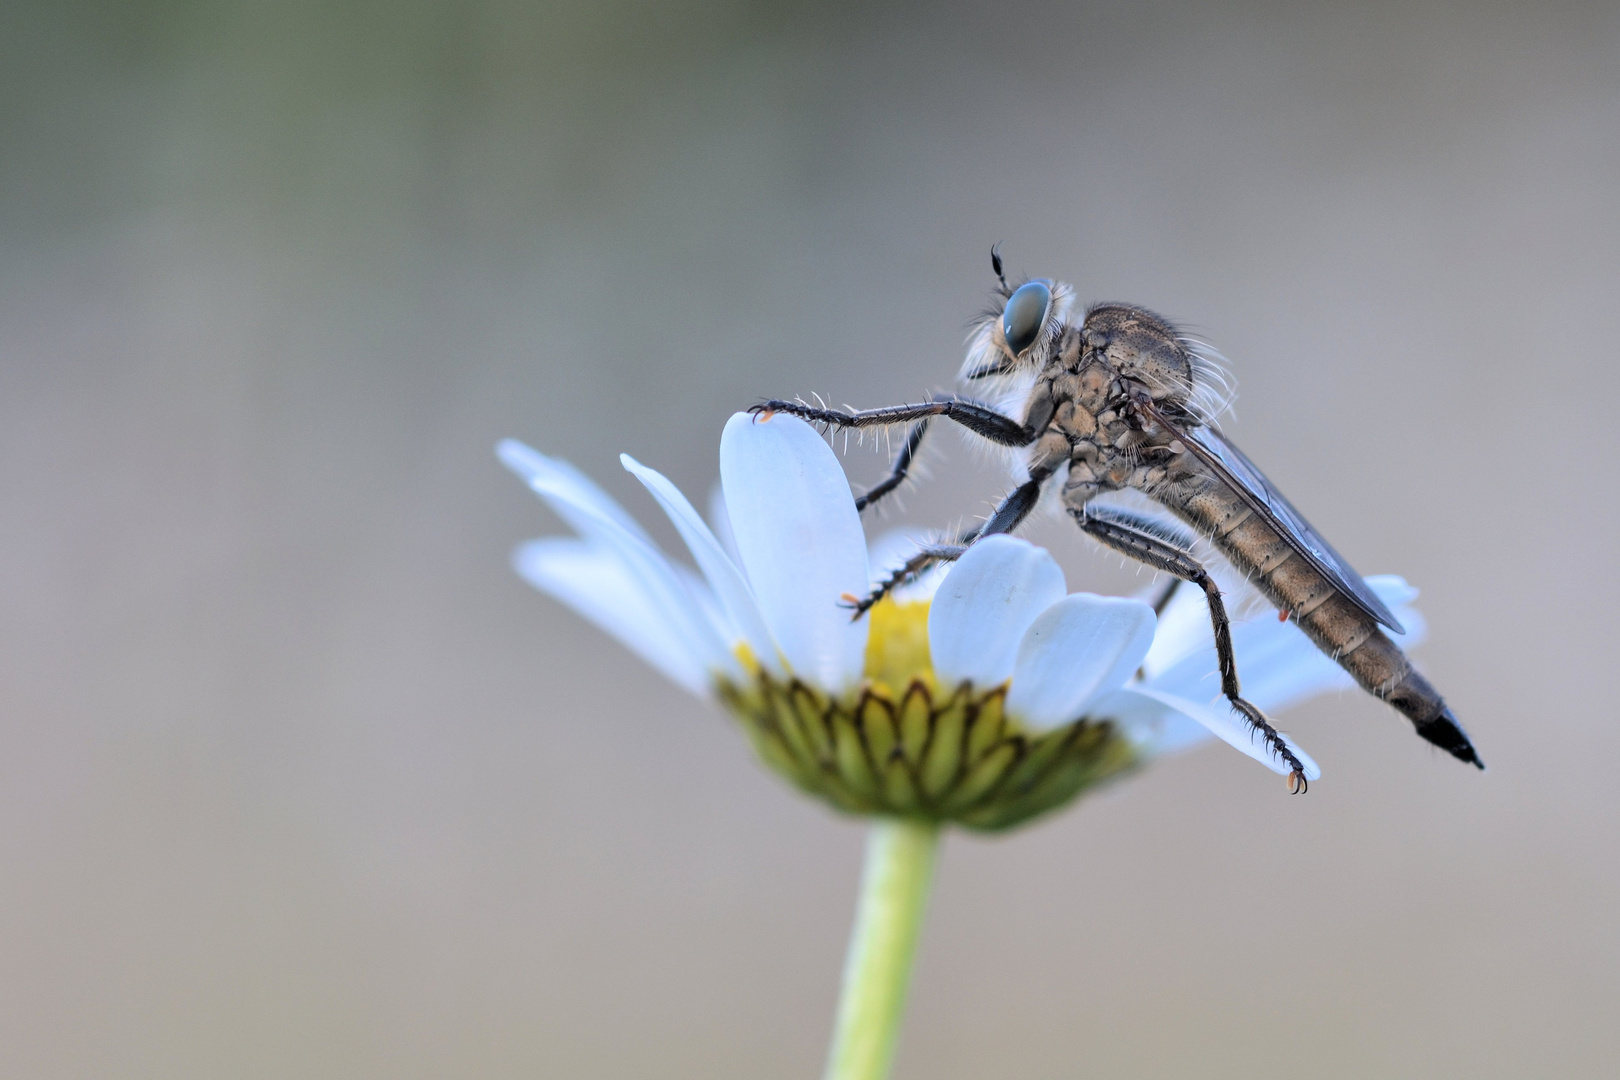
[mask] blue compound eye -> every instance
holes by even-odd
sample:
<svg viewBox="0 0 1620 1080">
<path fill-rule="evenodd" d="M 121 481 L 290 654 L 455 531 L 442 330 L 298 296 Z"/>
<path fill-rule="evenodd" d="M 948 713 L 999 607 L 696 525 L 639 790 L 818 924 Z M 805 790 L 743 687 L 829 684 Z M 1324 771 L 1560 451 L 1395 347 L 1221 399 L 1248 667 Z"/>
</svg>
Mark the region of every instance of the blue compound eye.
<svg viewBox="0 0 1620 1080">
<path fill-rule="evenodd" d="M 1002 323 L 1006 343 L 1015 356 L 1021 354 L 1034 343 L 1044 323 L 1052 301 L 1050 285 L 1042 281 L 1031 281 L 1018 288 L 1009 299 L 1003 312 Z"/>
</svg>

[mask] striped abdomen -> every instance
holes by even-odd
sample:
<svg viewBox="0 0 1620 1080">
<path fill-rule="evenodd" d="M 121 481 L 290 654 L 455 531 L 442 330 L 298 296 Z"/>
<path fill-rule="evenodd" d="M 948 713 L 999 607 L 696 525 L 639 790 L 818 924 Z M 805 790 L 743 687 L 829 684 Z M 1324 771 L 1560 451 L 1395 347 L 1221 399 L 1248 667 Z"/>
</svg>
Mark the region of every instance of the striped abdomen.
<svg viewBox="0 0 1620 1080">
<path fill-rule="evenodd" d="M 1336 661 L 1367 691 L 1387 701 L 1414 723 L 1419 735 L 1462 760 L 1480 764 L 1469 741 L 1442 698 L 1373 619 L 1340 592 L 1288 544 L 1270 523 L 1221 482 L 1208 478 L 1177 497 L 1158 496 L 1165 506 L 1199 531 L 1281 611 L 1285 611 L 1323 652 Z"/>
</svg>

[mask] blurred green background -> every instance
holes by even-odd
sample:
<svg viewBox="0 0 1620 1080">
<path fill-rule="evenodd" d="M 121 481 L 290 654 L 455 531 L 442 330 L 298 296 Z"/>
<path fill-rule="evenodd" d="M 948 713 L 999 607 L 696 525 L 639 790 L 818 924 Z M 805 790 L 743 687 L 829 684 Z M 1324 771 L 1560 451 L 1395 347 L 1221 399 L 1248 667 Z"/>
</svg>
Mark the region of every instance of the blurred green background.
<svg viewBox="0 0 1620 1080">
<path fill-rule="evenodd" d="M 1144 302 L 1194 326 L 1229 356 L 1243 392 L 1229 431 L 1364 573 L 1401 572 L 1421 587 L 1432 638 L 1416 655 L 1467 723 L 1492 771 L 1483 777 L 1430 750 L 1395 714 L 1357 693 L 1313 704 L 1286 719 L 1327 772 L 1304 799 L 1236 753 L 1196 751 L 1008 839 L 947 841 L 898 1076 L 1506 1077 L 1604 1074 L 1620 1052 L 1620 796 L 1613 697 L 1620 247 L 1620 9 L 1612 4 L 1150 4 L 839 5 L 437 2 L 83 4 L 4 1 L 0 14 L 0 1074 L 21 1077 L 792 1077 L 818 1074 L 857 880 L 861 830 L 769 779 L 727 722 L 509 572 L 511 547 L 560 526 L 492 457 L 502 435 L 571 457 L 652 524 L 657 512 L 615 461 L 628 450 L 701 497 L 726 415 L 764 395 L 818 392 L 863 406 L 897 402 L 950 382 L 998 240 L 1014 270 L 1071 279 L 1082 298 Z M 1006 479 L 951 437 L 893 523 L 943 524 L 984 512 Z M 1074 588 L 1131 589 L 1142 581 L 1056 522 L 1032 530 L 1062 557 Z M 887 459 L 852 449 L 851 475 L 874 480 Z"/>
</svg>

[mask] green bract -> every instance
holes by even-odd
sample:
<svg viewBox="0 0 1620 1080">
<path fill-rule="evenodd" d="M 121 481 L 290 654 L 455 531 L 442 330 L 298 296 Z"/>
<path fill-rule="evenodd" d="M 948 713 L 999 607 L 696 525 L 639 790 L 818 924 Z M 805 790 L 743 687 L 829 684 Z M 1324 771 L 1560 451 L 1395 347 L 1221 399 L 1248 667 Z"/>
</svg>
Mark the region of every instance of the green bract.
<svg viewBox="0 0 1620 1080">
<path fill-rule="evenodd" d="M 927 655 L 927 601 L 899 604 L 887 599 L 872 610 L 866 677 L 853 692 L 833 696 L 794 677 L 775 677 L 744 654 L 744 666 L 751 678 L 718 680 L 716 695 L 739 722 L 764 763 L 796 786 L 846 812 L 949 822 L 980 830 L 1004 830 L 1064 804 L 1087 788 L 1130 771 L 1140 761 L 1131 743 L 1110 720 L 1084 718 L 1049 731 L 1032 731 L 1006 714 L 1007 684 L 981 689 L 967 682 L 941 687 Z"/>
</svg>

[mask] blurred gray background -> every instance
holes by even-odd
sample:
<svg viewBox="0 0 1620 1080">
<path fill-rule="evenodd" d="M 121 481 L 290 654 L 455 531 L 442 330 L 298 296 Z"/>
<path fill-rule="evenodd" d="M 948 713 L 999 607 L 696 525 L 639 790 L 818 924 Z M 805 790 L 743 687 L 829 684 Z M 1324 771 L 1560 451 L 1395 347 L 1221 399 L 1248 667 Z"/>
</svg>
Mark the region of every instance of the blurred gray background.
<svg viewBox="0 0 1620 1080">
<path fill-rule="evenodd" d="M 1010 4 L 938 6 L 445 2 L 59 4 L 5 0 L 0 23 L 0 1074 L 21 1077 L 812 1077 L 820 1068 L 857 878 L 862 830 L 767 777 L 724 716 L 681 693 L 507 569 L 515 543 L 561 527 L 491 456 L 507 434 L 575 460 L 652 524 L 659 515 L 615 460 L 629 450 L 701 498 L 713 480 L 723 419 L 763 395 L 820 392 L 857 405 L 891 404 L 950 382 L 998 240 L 1015 270 L 1071 279 L 1082 298 L 1141 301 L 1193 325 L 1228 354 L 1242 389 L 1231 433 L 1364 572 L 1401 572 L 1421 587 L 1432 636 L 1417 656 L 1468 724 L 1492 770 L 1483 777 L 1429 750 L 1396 715 L 1359 694 L 1313 703 L 1287 719 L 1327 772 L 1304 799 L 1236 753 L 1197 751 L 1011 837 L 947 840 L 898 1076 L 1506 1077 L 1604 1074 L 1620 1052 L 1620 789 L 1613 689 L 1620 259 L 1620 10 L 1613 5 Z M 952 437 L 893 523 L 945 524 L 984 511 L 1006 481 Z M 1077 588 L 1130 589 L 1141 581 L 1064 528 L 1042 526 Z M 868 447 L 846 457 L 857 482 L 879 477 L 887 458 Z"/>
</svg>

